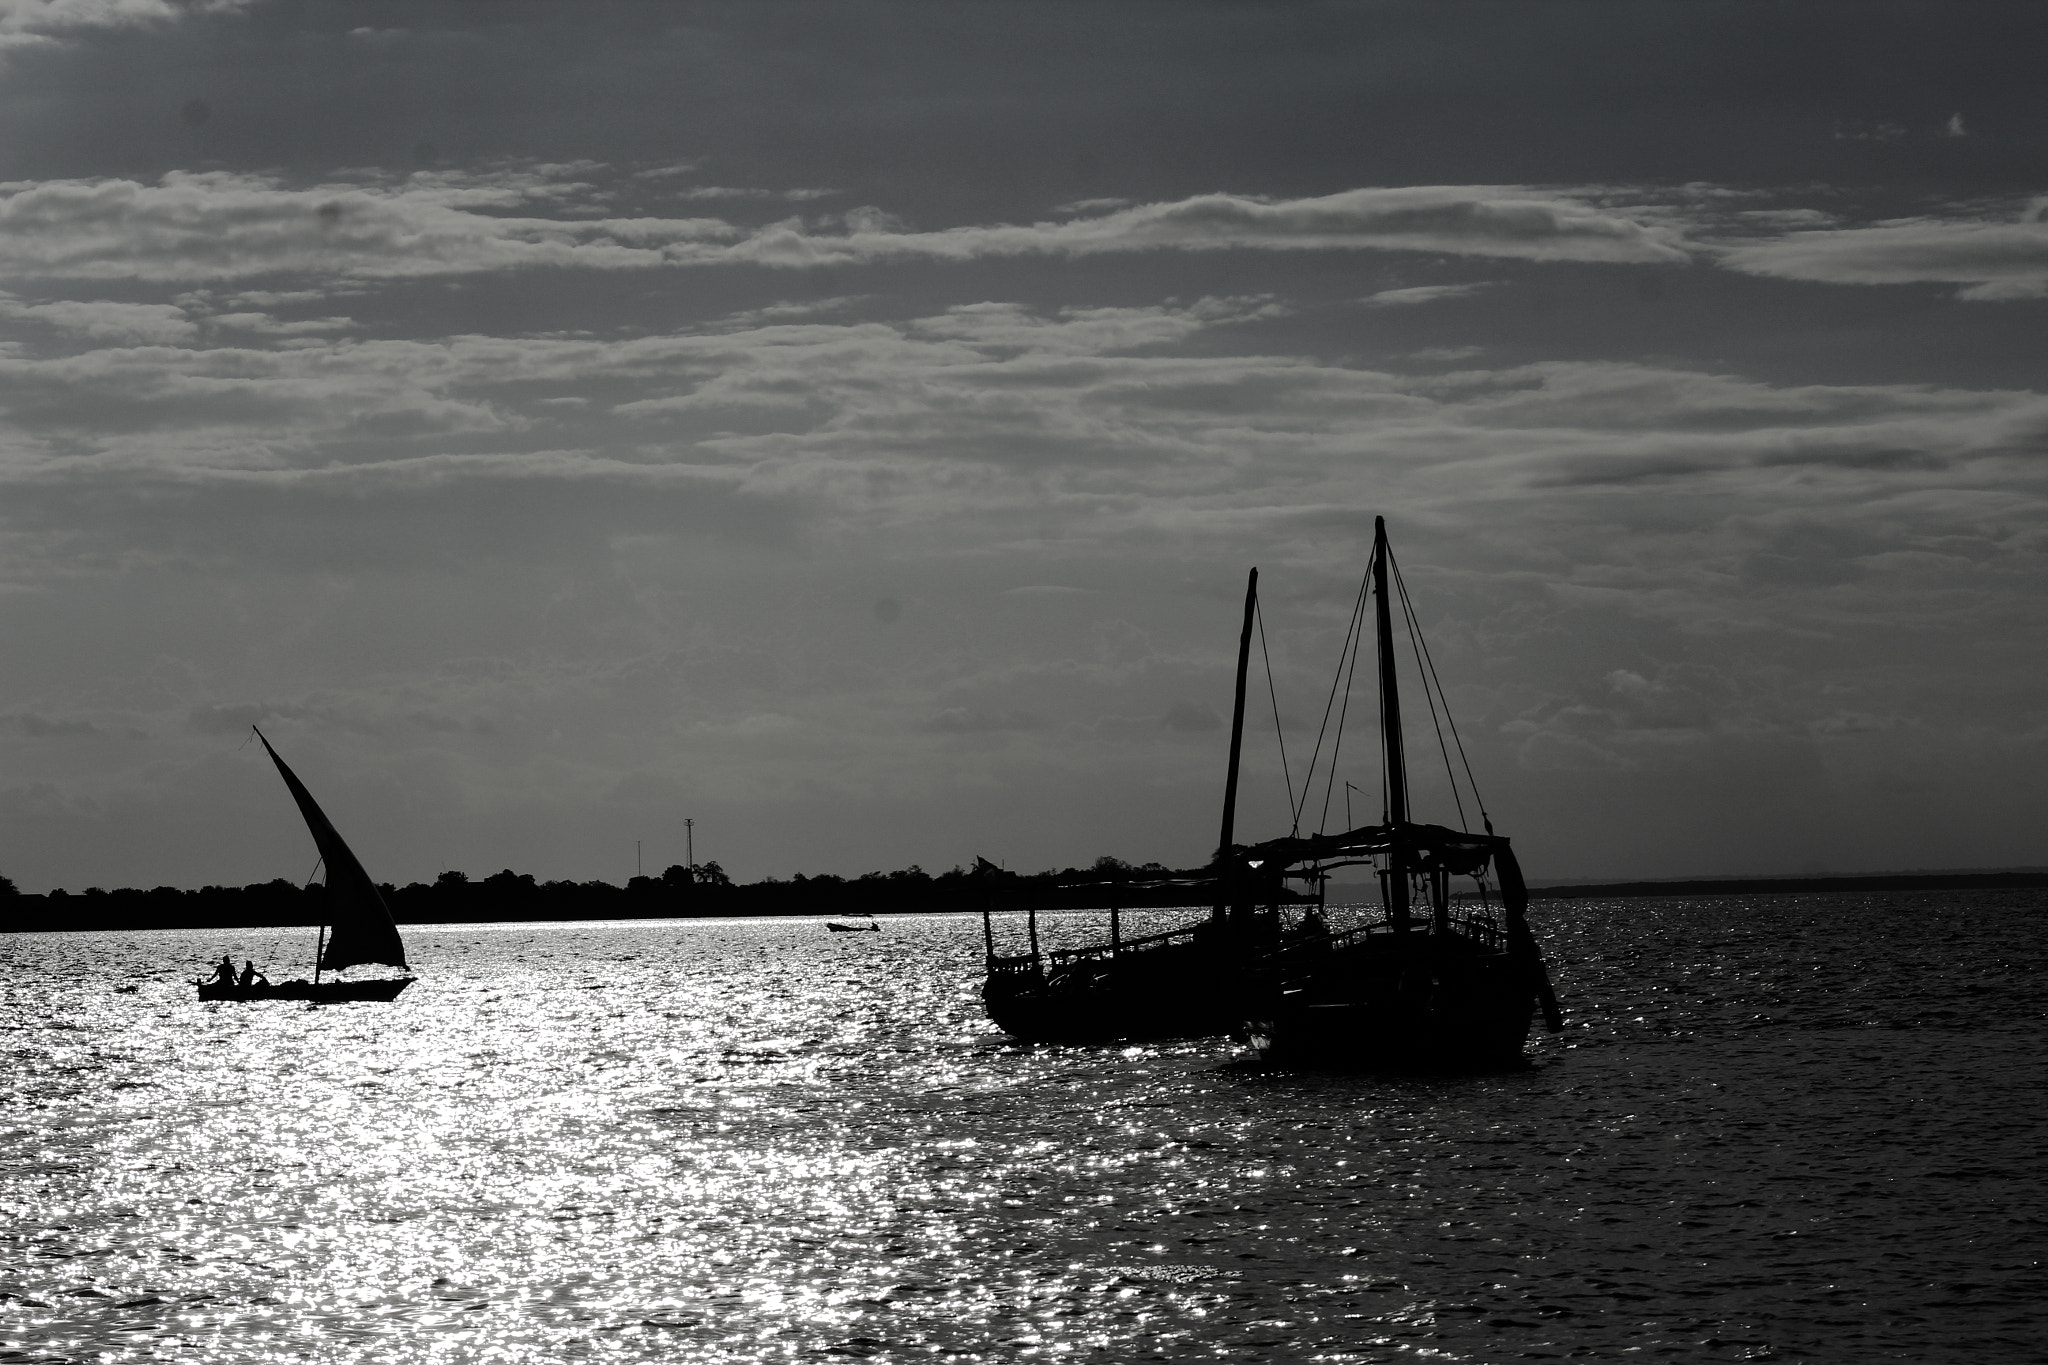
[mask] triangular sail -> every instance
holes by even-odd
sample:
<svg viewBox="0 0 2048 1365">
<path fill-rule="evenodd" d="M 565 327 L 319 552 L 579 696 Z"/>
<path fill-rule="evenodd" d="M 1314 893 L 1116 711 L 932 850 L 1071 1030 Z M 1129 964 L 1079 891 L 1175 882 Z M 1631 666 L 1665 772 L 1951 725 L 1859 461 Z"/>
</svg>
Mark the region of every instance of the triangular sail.
<svg viewBox="0 0 2048 1365">
<path fill-rule="evenodd" d="M 407 968 L 404 947 L 393 918 L 377 887 L 306 788 L 258 730 L 257 734 L 298 805 L 326 867 L 326 884 L 331 929 L 318 967 L 324 970 L 339 970 L 366 962 Z"/>
</svg>

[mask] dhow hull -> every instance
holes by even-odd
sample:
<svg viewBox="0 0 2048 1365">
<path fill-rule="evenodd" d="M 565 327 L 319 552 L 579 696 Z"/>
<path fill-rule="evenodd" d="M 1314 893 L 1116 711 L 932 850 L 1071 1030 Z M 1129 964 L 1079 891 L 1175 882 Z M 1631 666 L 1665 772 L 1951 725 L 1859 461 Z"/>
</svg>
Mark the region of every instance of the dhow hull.
<svg viewBox="0 0 2048 1365">
<path fill-rule="evenodd" d="M 1407 1072 L 1464 1072 L 1520 1067 L 1538 1000 L 1527 966 L 1502 953 L 1437 957 L 1429 953 L 1362 953 L 1357 960 L 1330 964 L 1299 984 L 1266 993 L 1244 1020 L 1244 1032 L 1260 1060 L 1279 1067 Z"/>
</svg>

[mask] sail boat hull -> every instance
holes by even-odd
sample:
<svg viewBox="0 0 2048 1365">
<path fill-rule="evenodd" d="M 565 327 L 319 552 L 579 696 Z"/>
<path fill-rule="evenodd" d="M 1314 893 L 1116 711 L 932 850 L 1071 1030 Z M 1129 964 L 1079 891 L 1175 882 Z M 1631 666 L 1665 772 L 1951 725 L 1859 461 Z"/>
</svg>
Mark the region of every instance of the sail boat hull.
<svg viewBox="0 0 2048 1365">
<path fill-rule="evenodd" d="M 200 1001 L 253 1001 L 280 1000 L 326 1002 L 389 1002 L 413 983 L 414 977 L 346 981 L 312 982 L 301 979 L 273 984 L 255 984 L 248 987 L 205 981 L 196 982 Z"/>
<path fill-rule="evenodd" d="M 1221 1035 L 1235 1030 L 1242 1015 L 1232 959 L 1205 942 L 1182 942 L 1063 964 L 1048 971 L 1027 957 L 994 961 L 982 992 L 986 1014 L 997 1027 L 1022 1041 L 1081 1044 Z"/>
<path fill-rule="evenodd" d="M 1271 980 L 1256 996 L 1245 1024 L 1246 1035 L 1259 1059 L 1275 1066 L 1401 1072 L 1489 1071 L 1520 1066 L 1539 1001 L 1527 964 L 1504 952 L 1489 950 L 1456 935 L 1418 934 L 1378 934 L 1289 979 Z"/>
<path fill-rule="evenodd" d="M 1243 1017 L 1237 976 L 1242 948 L 1212 924 L 1186 927 L 1124 945 L 1112 921 L 1112 940 L 1081 949 L 1040 954 L 1034 930 L 1030 955 L 999 958 L 989 937 L 983 993 L 985 1012 L 993 1024 L 1015 1037 L 1030 1042 L 1100 1043 L 1218 1035 L 1233 1032 Z M 1220 849 L 1229 850 L 1233 836 L 1251 642 L 1256 620 L 1258 575 L 1255 567 L 1248 574 L 1236 668 L 1232 729 L 1226 777 Z M 1215 878 L 1205 873 L 1198 879 L 1214 891 Z M 1234 896 L 1210 904 L 1232 903 Z"/>
</svg>

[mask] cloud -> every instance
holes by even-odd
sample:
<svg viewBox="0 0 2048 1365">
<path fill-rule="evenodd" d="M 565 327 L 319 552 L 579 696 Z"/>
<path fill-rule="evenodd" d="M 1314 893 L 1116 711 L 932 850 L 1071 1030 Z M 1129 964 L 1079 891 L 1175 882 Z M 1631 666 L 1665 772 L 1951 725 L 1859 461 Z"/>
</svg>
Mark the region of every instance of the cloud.
<svg viewBox="0 0 2048 1365">
<path fill-rule="evenodd" d="M 33 35 L 94 28 L 115 28 L 162 23 L 197 14 L 228 12 L 248 7 L 255 0 L 0 0 L 0 43 L 15 35 Z"/>
<path fill-rule="evenodd" d="M 820 188 L 773 189 L 752 187 L 697 186 L 670 192 L 668 197 L 686 201 L 727 199 L 725 200 L 752 200 L 797 203 L 832 197 L 838 194 L 836 190 Z"/>
<path fill-rule="evenodd" d="M 1413 306 L 1442 300 L 1469 296 L 1490 286 L 1486 282 L 1412 287 L 1380 291 L 1360 300 L 1369 307 L 1390 307 Z"/>
<path fill-rule="evenodd" d="M 1771 717 L 1772 699 L 1750 695 L 1727 674 L 1707 666 L 1664 665 L 1651 677 L 1630 669 L 1611 670 L 1603 680 L 1604 688 L 1577 699 L 1549 699 L 1507 722 L 1501 731 L 1514 744 L 1521 766 L 1536 771 L 1616 771 L 1692 758 L 1719 742 L 1787 729 L 1783 717 Z"/>
<path fill-rule="evenodd" d="M 344 317 L 329 317 L 285 322 L 263 312 L 219 313 L 206 319 L 207 326 L 275 336 L 299 336 L 349 330 L 355 325 L 351 319 Z"/>
<path fill-rule="evenodd" d="M 1227 330 L 1274 308 L 1257 296 L 1144 307 L 1035 310 L 1017 304 L 975 304 L 893 321 L 801 320 L 624 338 L 458 336 L 429 340 L 245 333 L 246 345 L 117 345 L 66 356 L 0 355 L 0 483 L 48 502 L 56 490 L 171 487 L 281 488 L 303 479 L 323 497 L 440 498 L 436 490 L 536 479 L 554 486 L 658 486 L 672 478 L 734 496 L 810 506 L 866 528 L 999 547 L 1041 520 L 1072 544 L 1192 534 L 1211 517 L 1237 534 L 1286 535 L 1289 523 L 1343 517 L 1367 468 L 1379 496 L 1411 506 L 1520 500 L 1586 509 L 1694 490 L 1734 507 L 1823 508 L 1834 518 L 1885 499 L 1920 498 L 1916 519 L 1964 524 L 1983 515 L 1970 501 L 2001 497 L 2006 517 L 2040 499 L 2024 455 L 2048 433 L 2048 395 L 1919 385 L 1775 385 L 1725 373 L 1629 362 L 1581 361 L 1400 373 L 1284 352 L 1232 351 Z M 1754 542 L 1726 568 L 1733 581 L 1792 590 L 1839 581 L 1837 542 L 1808 529 Z"/>
<path fill-rule="evenodd" d="M 698 722 L 692 726 L 693 730 L 741 740 L 756 740 L 785 735 L 800 728 L 803 724 L 799 719 L 782 713 L 762 712 L 743 715 L 731 720 Z"/>
<path fill-rule="evenodd" d="M 91 341 L 173 345 L 192 340 L 199 330 L 183 309 L 170 305 L 125 303 L 103 300 L 62 300 L 37 304 L 26 304 L 0 296 L 0 317 L 22 318 L 44 323 L 63 333 Z"/>
<path fill-rule="evenodd" d="M 80 719 L 56 720 L 31 712 L 16 712 L 11 714 L 0 714 L 0 728 L 28 738 L 94 738 L 103 736 L 106 732 L 90 722 Z"/>
<path fill-rule="evenodd" d="M 310 713 L 304 706 L 261 703 L 236 703 L 195 707 L 188 713 L 187 724 L 195 732 L 208 735 L 245 734 L 250 728 L 274 719 L 305 719 Z"/>
<path fill-rule="evenodd" d="M 1672 265 L 1703 258 L 1748 274 L 1843 284 L 1951 283 L 1971 301 L 2048 297 L 2048 224 L 2038 201 L 2013 220 L 1924 218 L 1848 227 L 1811 208 L 1751 208 L 1751 198 L 1700 186 L 1627 206 L 1621 192 L 1493 186 L 1362 188 L 1301 200 L 1209 193 L 1176 201 L 1093 209 L 1051 221 L 914 231 L 877 206 L 750 226 L 722 217 L 620 216 L 604 212 L 612 170 L 596 162 L 573 162 L 392 175 L 361 171 L 354 180 L 301 187 L 264 175 L 174 171 L 153 184 L 119 178 L 0 184 L 0 268 L 14 277 L 201 283 L 276 278 L 371 281 L 540 268 L 642 270 L 750 266 L 780 269 L 918 260 L 958 263 L 1033 255 L 1070 258 L 1116 253 L 1212 251 L 1396 251 L 1529 261 Z M 1383 290 L 1363 300 L 1371 307 L 1410 306 L 1472 295 L 1489 285 L 1469 282 Z M 683 197 L 803 200 L 826 193 L 697 187 Z M 309 289 L 243 289 L 249 299 L 298 299 Z M 1711 223 L 1758 236 L 1706 240 L 1698 234 Z"/>
<path fill-rule="evenodd" d="M 739 230 L 719 219 L 561 219 L 488 212 L 572 199 L 585 185 L 565 175 L 577 167 L 540 166 L 490 175 L 419 174 L 398 182 L 288 188 L 272 177 L 214 172 L 169 174 L 153 185 L 122 179 L 51 181 L 0 186 L 0 268 L 15 276 L 184 282 L 290 275 L 384 278 L 551 266 L 609 269 L 649 268 L 671 263 L 678 245 L 739 237 Z"/>
<path fill-rule="evenodd" d="M 492 432 L 514 426 L 517 420 L 487 399 L 451 393 L 455 347 L 383 342 L 354 347 L 309 336 L 287 336 L 299 349 L 134 345 L 53 357 L 0 356 L 0 395 L 17 430 L 95 430 L 107 452 L 124 448 L 133 432 L 135 451 L 159 450 L 148 462 L 161 468 L 177 465 L 181 448 L 193 450 L 207 463 L 248 465 L 248 442 L 228 436 L 238 429 L 275 443 L 253 464 L 276 464 L 284 451 L 352 431 L 396 437 L 412 432 Z M 418 367 L 409 375 L 384 368 L 384 362 L 411 359 Z M 24 458 L 21 451 L 0 458 L 0 469 Z"/>
<path fill-rule="evenodd" d="M 688 161 L 643 169 L 632 173 L 633 178 L 644 180 L 655 180 L 679 177 L 693 173 L 703 165 L 702 158 Z"/>
<path fill-rule="evenodd" d="M 366 568 L 395 582 L 575 571 L 706 552 L 844 578 L 847 548 L 886 545 L 892 565 L 946 565 L 926 582 L 891 572 L 842 605 L 868 638 L 913 651 L 933 623 L 993 611 L 1041 641 L 1078 610 L 1125 613 L 1108 585 L 1085 597 L 1061 583 L 1115 584 L 1114 564 L 1168 565 L 1197 545 L 1204 561 L 1270 562 L 1278 545 L 1311 580 L 1358 551 L 1376 510 L 1391 514 L 1409 537 L 1483 531 L 1456 549 L 1494 593 L 1528 593 L 1507 614 L 1572 619 L 1571 633 L 1651 629 L 1714 639 L 1839 638 L 1912 610 L 2016 639 L 2030 628 L 2007 583 L 2029 582 L 2048 486 L 2032 455 L 2048 433 L 2048 394 L 1932 385 L 1775 384 L 1723 371 L 1597 359 L 1405 372 L 1273 346 L 1272 300 L 1257 296 L 1118 308 L 981 303 L 887 319 L 802 318 L 635 337 L 249 337 L 245 344 L 108 346 L 64 356 L 0 354 L 0 582 L 41 591 L 80 577 L 207 574 L 264 580 Z M 919 684 L 921 703 L 847 724 L 1000 739 L 1038 716 L 1045 747 L 1077 716 L 1147 717 L 1132 735 L 1200 737 L 1216 702 L 1145 638 L 1089 627 L 1089 695 L 954 677 Z M 1627 721 L 1544 720 L 1514 741 L 1533 767 L 1622 770 L 1681 744 L 1677 705 L 1617 678 L 1597 696 L 1566 699 Z M 787 714 L 818 744 L 843 723 L 762 692 L 707 720 Z M 881 631 L 866 610 L 885 587 L 912 593 L 918 609 Z M 1809 737 L 1806 721 L 1838 709 L 1883 714 L 1902 703 L 1834 700 L 1771 731 Z M 540 613 L 579 633 L 608 618 L 574 602 Z M 958 606 L 966 566 L 981 566 L 974 610 Z M 1624 658 L 1610 663 L 1667 690 L 1671 679 Z M 1485 657 L 1519 656 L 1524 643 L 1473 646 Z M 49 712 L 58 702 L 23 696 L 16 708 Z M 660 583 L 643 565 L 620 577 Z"/>
<path fill-rule="evenodd" d="M 783 268 L 921 258 L 954 262 L 1025 255 L 1074 256 L 1162 250 L 1391 250 L 1534 260 L 1640 263 L 1690 260 L 1676 230 L 1592 206 L 1567 194 L 1503 187 L 1418 187 L 1356 190 L 1294 201 L 1215 193 L 1058 221 L 913 232 L 882 209 L 866 206 L 812 223 L 798 217 L 749 229 L 721 218 L 616 217 L 583 213 L 603 199 L 589 178 L 609 173 L 592 162 L 503 167 L 487 172 L 418 172 L 400 180 L 367 173 L 352 182 L 293 187 L 270 175 L 174 171 L 153 184 L 124 179 L 18 182 L 0 187 L 0 268 L 15 276 L 193 282 L 289 275 L 373 279 L 547 267 L 614 270 L 747 264 Z M 805 190 L 774 192 L 788 198 L 813 197 Z"/>
<path fill-rule="evenodd" d="M 1774 239 L 1726 247 L 1719 256 L 1725 266 L 1745 273 L 1787 279 L 1854 285 L 1957 284 L 1957 297 L 1971 302 L 2048 298 L 2048 224 L 2043 214 L 2048 198 L 2032 202 L 2017 221 L 1926 219 L 1899 220 L 1870 226 L 1794 232 Z"/>
<path fill-rule="evenodd" d="M 1021 710 L 988 710 L 972 707 L 949 707 L 933 715 L 921 727 L 932 732 L 947 734 L 982 734 L 1033 730 L 1043 727 L 1044 720 L 1032 712 Z"/>
<path fill-rule="evenodd" d="M 1908 137 L 1908 128 L 1892 121 L 1844 120 L 1835 123 L 1832 135 L 1835 140 L 1844 141 L 1891 143 Z"/>
<path fill-rule="evenodd" d="M 965 227 L 924 233 L 855 231 L 841 237 L 816 236 L 796 224 L 777 225 L 727 249 L 729 255 L 772 264 L 818 264 L 919 256 L 949 261 L 1033 254 L 1073 256 L 1156 250 L 1396 250 L 1515 259 L 1623 262 L 1682 262 L 1691 259 L 1673 231 L 1600 209 L 1570 195 L 1505 186 L 1359 188 L 1321 197 L 1287 200 L 1219 193 L 1119 209 L 1096 216 L 1024 225 Z"/>
<path fill-rule="evenodd" d="M 729 315 L 723 320 L 725 324 L 736 329 L 750 329 L 761 325 L 797 318 L 808 318 L 831 313 L 846 311 L 870 300 L 872 295 L 842 295 L 805 301 L 784 301 Z"/>
<path fill-rule="evenodd" d="M 1808 727 L 1810 733 L 1818 737 L 1839 737 L 1857 735 L 1890 734 L 1911 723 L 1905 718 L 1895 715 L 1876 715 L 1865 712 L 1838 710 L 1811 722 Z"/>
</svg>

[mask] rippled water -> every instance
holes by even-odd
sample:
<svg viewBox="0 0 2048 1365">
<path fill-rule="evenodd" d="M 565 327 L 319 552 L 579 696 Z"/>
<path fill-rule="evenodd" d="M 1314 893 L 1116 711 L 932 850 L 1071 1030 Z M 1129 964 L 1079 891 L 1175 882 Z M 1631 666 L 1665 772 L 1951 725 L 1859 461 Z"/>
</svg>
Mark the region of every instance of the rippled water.
<svg viewBox="0 0 2048 1365">
<path fill-rule="evenodd" d="M 19 935 L 0 938 L 0 1015 L 9 1062 L 0 1093 L 0 1360 L 419 1361 L 946 1359 L 1502 1360 L 1526 1356 L 1995 1362 L 2039 1359 L 2044 1237 L 2042 1061 L 2048 1042 L 2048 904 L 2035 895 L 1556 903 L 1536 908 L 1572 1028 L 1534 1045 L 1526 1072 L 1454 1081 L 1262 1074 L 1226 1040 L 1105 1050 L 1017 1047 L 986 1027 L 975 999 L 982 931 L 974 918 L 892 920 L 882 934 L 830 935 L 815 921 L 461 927 L 407 932 L 423 980 L 393 1005 L 200 1005 L 183 981 L 228 950 L 284 968 L 309 954 L 298 934 Z"/>
</svg>

